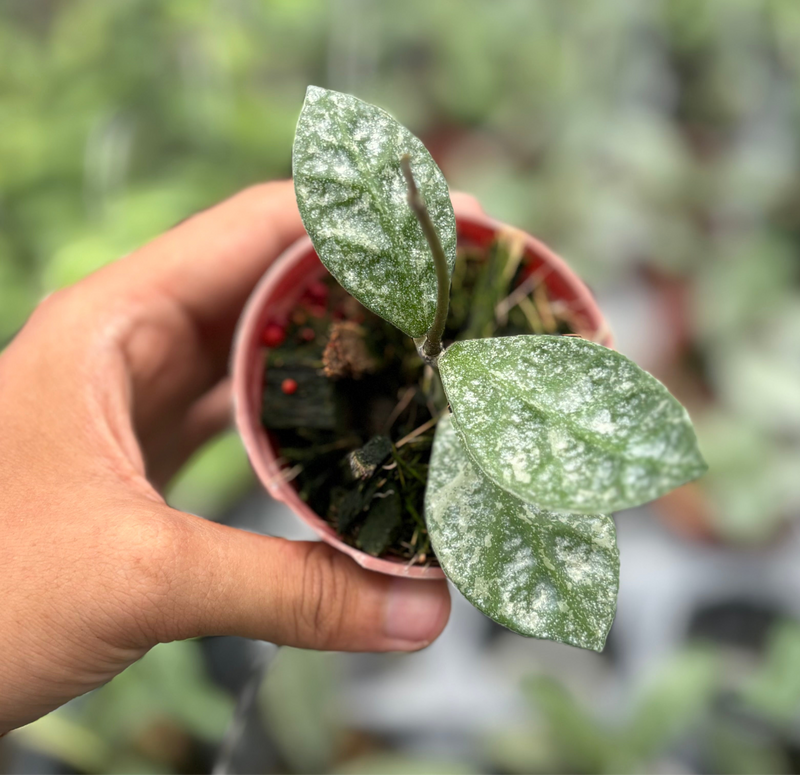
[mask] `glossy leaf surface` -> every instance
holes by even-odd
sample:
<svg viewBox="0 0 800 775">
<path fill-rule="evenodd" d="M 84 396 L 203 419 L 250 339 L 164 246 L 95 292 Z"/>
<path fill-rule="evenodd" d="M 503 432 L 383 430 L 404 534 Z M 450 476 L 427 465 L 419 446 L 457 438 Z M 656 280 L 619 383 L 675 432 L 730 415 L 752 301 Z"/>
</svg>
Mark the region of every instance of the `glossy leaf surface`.
<svg viewBox="0 0 800 775">
<path fill-rule="evenodd" d="M 491 480 L 524 501 L 544 508 L 573 513 L 605 513 L 645 503 L 702 474 L 706 469 L 688 413 L 660 382 L 616 351 L 576 337 L 544 336 L 516 336 L 456 342 L 440 357 L 439 366 L 445 390 L 469 454 Z"/>
<path fill-rule="evenodd" d="M 590 649 L 601 650 L 614 617 L 618 584 L 619 563 L 613 519 L 606 516 L 577 516 L 549 513 L 524 503 L 490 481 L 471 460 L 448 415 L 438 423 L 432 454 L 425 503 L 426 521 L 432 544 L 445 573 L 468 600 L 492 619 L 522 635 L 555 640 Z"/>
<path fill-rule="evenodd" d="M 400 167 L 400 157 L 408 152 L 415 180 L 426 202 L 452 271 L 456 253 L 455 219 L 445 178 L 422 143 L 386 112 L 353 96 L 309 86 L 297 128 L 293 152 L 293 172 L 298 206 L 307 231 L 322 262 L 334 276 L 360 302 L 410 336 L 417 337 L 427 333 L 435 314 L 437 286 L 433 257 L 417 220 L 407 202 L 407 186 Z"/>
</svg>

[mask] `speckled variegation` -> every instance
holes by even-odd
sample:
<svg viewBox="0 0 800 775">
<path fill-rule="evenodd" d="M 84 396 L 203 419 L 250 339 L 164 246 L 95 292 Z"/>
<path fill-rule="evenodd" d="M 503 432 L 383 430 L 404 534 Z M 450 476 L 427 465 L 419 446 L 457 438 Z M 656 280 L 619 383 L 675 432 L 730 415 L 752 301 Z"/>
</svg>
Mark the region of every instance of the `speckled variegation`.
<svg viewBox="0 0 800 775">
<path fill-rule="evenodd" d="M 598 651 L 602 650 L 615 613 L 618 586 L 619 560 L 613 520 L 606 516 L 578 516 L 550 513 L 524 503 L 493 483 L 473 463 L 454 428 L 451 416 L 439 421 L 433 447 L 425 499 L 426 522 L 434 550 L 446 574 L 471 603 L 499 623 L 523 635 L 554 640 Z"/>
<path fill-rule="evenodd" d="M 408 152 L 416 183 L 424 197 L 452 271 L 456 254 L 456 225 L 447 185 L 442 173 L 422 143 L 385 111 L 346 94 L 310 86 L 298 121 L 293 150 L 293 172 L 298 205 L 306 229 L 322 262 L 347 291 L 370 309 L 412 337 L 420 337 L 429 330 L 435 315 L 437 284 L 433 258 L 418 221 L 407 203 L 407 186 L 400 167 L 400 157 Z"/>
<path fill-rule="evenodd" d="M 572 513 L 605 513 L 646 503 L 701 475 L 706 468 L 687 412 L 660 382 L 616 351 L 579 338 L 552 336 L 516 336 L 456 342 L 439 359 L 440 375 L 468 453 L 485 474 L 498 485 L 524 501 L 543 508 Z"/>
</svg>

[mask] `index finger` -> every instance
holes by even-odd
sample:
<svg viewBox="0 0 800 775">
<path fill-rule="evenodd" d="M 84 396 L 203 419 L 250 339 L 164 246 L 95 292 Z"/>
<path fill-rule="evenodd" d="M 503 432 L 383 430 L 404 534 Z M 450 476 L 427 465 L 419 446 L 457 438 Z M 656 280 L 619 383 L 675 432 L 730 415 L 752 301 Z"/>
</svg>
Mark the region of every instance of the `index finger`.
<svg viewBox="0 0 800 775">
<path fill-rule="evenodd" d="M 113 280 L 135 295 L 157 292 L 175 302 L 197 323 L 208 324 L 237 315 L 258 279 L 281 252 L 305 233 L 295 201 L 292 180 L 261 184 L 247 189 L 211 208 L 190 218 L 96 276 L 106 282 Z"/>
<path fill-rule="evenodd" d="M 219 204 L 188 219 L 129 256 L 122 259 L 107 269 L 129 290 L 159 290 L 180 305 L 195 321 L 210 321 L 230 317 L 232 311 L 239 311 L 253 287 L 275 258 L 305 233 L 296 204 L 292 180 L 283 180 L 260 184 L 244 190 Z M 453 192 L 452 199 L 457 211 L 470 213 L 483 212 L 476 198 L 460 192 Z M 106 273 L 101 273 L 106 281 L 110 279 Z"/>
</svg>

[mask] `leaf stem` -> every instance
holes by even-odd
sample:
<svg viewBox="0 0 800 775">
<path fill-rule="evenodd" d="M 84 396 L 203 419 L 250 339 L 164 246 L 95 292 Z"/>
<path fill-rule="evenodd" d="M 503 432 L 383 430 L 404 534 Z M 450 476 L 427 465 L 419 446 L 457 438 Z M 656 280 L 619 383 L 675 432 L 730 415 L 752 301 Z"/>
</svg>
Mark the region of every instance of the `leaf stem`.
<svg viewBox="0 0 800 775">
<path fill-rule="evenodd" d="M 408 189 L 407 201 L 418 220 L 432 252 L 437 278 L 437 302 L 434 320 L 420 348 L 420 353 L 427 362 L 435 366 L 438 357 L 442 351 L 442 338 L 445 328 L 449 308 L 450 276 L 447 258 L 423 197 L 418 188 L 411 169 L 410 155 L 406 153 L 400 159 L 401 168 L 405 177 Z"/>
</svg>

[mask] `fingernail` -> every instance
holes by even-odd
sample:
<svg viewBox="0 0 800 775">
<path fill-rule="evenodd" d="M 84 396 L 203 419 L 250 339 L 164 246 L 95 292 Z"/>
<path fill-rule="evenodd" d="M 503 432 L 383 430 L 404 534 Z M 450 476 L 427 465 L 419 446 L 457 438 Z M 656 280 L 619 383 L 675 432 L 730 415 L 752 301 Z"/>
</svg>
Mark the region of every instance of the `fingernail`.
<svg viewBox="0 0 800 775">
<path fill-rule="evenodd" d="M 394 579 L 389 591 L 384 628 L 384 633 L 389 639 L 405 642 L 397 645 L 398 649 L 403 648 L 419 648 L 431 642 L 443 629 L 449 614 L 449 597 L 445 584 L 436 582 Z"/>
</svg>

